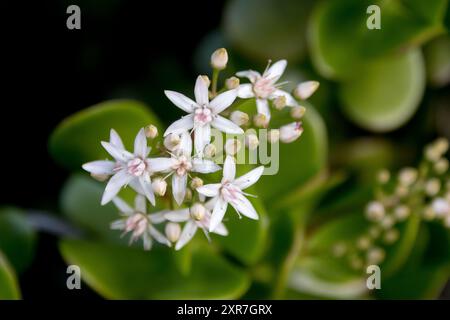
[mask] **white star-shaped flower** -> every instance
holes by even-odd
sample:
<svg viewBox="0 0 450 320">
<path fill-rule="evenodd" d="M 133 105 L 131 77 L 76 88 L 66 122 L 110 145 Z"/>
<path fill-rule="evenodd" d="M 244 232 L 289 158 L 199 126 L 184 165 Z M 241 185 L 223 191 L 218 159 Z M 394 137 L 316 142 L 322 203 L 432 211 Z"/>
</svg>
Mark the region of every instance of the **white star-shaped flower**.
<svg viewBox="0 0 450 320">
<path fill-rule="evenodd" d="M 207 84 L 200 75 L 196 81 L 194 92 L 195 94 L 195 101 L 178 92 L 166 90 L 165 93 L 171 102 L 184 111 L 189 114 L 176 121 L 168 127 L 163 136 L 171 134 L 176 134 L 193 129 L 195 134 L 194 141 L 196 152 L 201 154 L 206 144 L 210 143 L 211 137 L 211 126 L 225 133 L 232 134 L 242 134 L 243 130 L 231 121 L 219 115 L 223 111 L 229 107 L 236 100 L 236 90 L 229 90 L 218 95 L 211 101 L 209 101 Z"/>
<path fill-rule="evenodd" d="M 197 191 L 207 197 L 213 197 L 215 203 L 210 222 L 209 229 L 210 232 L 214 231 L 221 222 L 229 204 L 239 213 L 256 220 L 258 219 L 258 215 L 252 204 L 244 195 L 249 195 L 242 191 L 257 182 L 261 176 L 264 170 L 263 166 L 254 169 L 239 178 L 235 179 L 236 169 L 236 164 L 234 158 L 230 156 L 227 156 L 223 169 L 223 177 L 221 183 L 210 184 L 197 188 Z"/>
<path fill-rule="evenodd" d="M 147 157 L 151 149 L 147 145 L 147 141 L 143 127 L 138 133 L 134 142 L 134 153 L 125 150 L 122 140 L 115 130 L 111 129 L 110 136 L 110 142 L 101 141 L 101 144 L 106 150 L 116 161 L 101 160 L 87 163 L 82 166 L 84 170 L 96 175 L 112 175 L 106 187 L 102 197 L 101 204 L 104 205 L 112 200 L 117 194 L 123 186 L 129 185 L 138 192 L 145 195 L 154 206 L 155 198 L 151 183 L 151 173 L 155 171 L 150 169 L 149 160 Z"/>
<path fill-rule="evenodd" d="M 186 222 L 182 232 L 175 246 L 176 251 L 180 249 L 192 239 L 199 227 L 204 233 L 209 240 L 208 230 L 210 225 L 211 215 L 211 211 L 214 207 L 214 203 L 215 199 L 212 199 L 205 203 L 195 203 L 190 208 L 186 208 L 169 212 L 164 214 L 165 219 L 172 222 Z M 228 236 L 228 231 L 223 223 L 219 223 L 213 232 L 223 236 Z"/>
<path fill-rule="evenodd" d="M 242 84 L 237 89 L 237 96 L 241 98 L 256 98 L 257 112 L 265 116 L 268 122 L 270 119 L 269 100 L 273 100 L 281 96 L 285 96 L 286 105 L 292 107 L 299 105 L 292 95 L 278 88 L 284 83 L 277 83 L 284 71 L 287 65 L 287 60 L 280 60 L 275 63 L 266 69 L 262 75 L 258 72 L 253 70 L 242 71 L 235 73 L 239 77 L 245 77 L 249 79 L 251 83 L 249 84 Z"/>
<path fill-rule="evenodd" d="M 206 174 L 218 171 L 220 167 L 212 161 L 196 157 L 191 158 L 192 150 L 192 141 L 189 132 L 181 132 L 181 140 L 178 148 L 172 153 L 170 158 L 163 158 L 165 157 L 149 159 L 150 166 L 153 170 L 163 172 L 169 172 L 172 177 L 172 188 L 173 196 L 178 205 L 181 205 L 185 197 L 187 184 L 187 180 L 189 172 L 194 172 Z"/>
<path fill-rule="evenodd" d="M 154 239 L 158 242 L 166 245 L 170 247 L 171 245 L 170 241 L 152 225 L 165 221 L 164 215 L 167 211 L 151 214 L 147 214 L 146 207 L 146 201 L 145 197 L 141 195 L 137 195 L 135 199 L 135 208 L 130 207 L 125 201 L 118 197 L 113 198 L 113 202 L 122 214 L 122 218 L 111 223 L 111 229 L 124 231 L 123 235 L 129 232 L 131 232 L 130 244 L 137 240 L 138 238 L 142 238 L 143 244 L 145 250 L 150 250 Z"/>
</svg>

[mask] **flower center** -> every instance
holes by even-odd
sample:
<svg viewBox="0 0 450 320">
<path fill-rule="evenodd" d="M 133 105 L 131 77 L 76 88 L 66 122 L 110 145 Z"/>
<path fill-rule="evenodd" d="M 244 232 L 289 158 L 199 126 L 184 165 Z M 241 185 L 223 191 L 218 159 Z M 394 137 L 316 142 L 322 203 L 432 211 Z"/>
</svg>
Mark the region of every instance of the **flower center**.
<svg viewBox="0 0 450 320">
<path fill-rule="evenodd" d="M 189 171 L 192 169 L 192 164 L 190 158 L 189 158 L 184 155 L 180 155 L 182 156 L 179 156 L 173 168 L 179 176 L 184 175 Z"/>
<path fill-rule="evenodd" d="M 263 77 L 259 77 L 255 82 L 253 86 L 253 90 L 254 92 L 257 97 L 263 99 L 267 99 L 276 89 L 271 80 L 267 78 Z"/>
<path fill-rule="evenodd" d="M 213 117 L 211 109 L 206 106 L 202 106 L 197 108 L 196 108 L 194 112 L 194 122 L 198 124 L 203 125 L 209 123 L 213 120 Z"/>
<path fill-rule="evenodd" d="M 138 236 L 144 233 L 147 227 L 148 222 L 144 214 L 138 212 L 132 215 L 126 220 L 125 227 L 125 232 L 128 232 L 133 231 L 133 236 L 137 237 Z"/>
<path fill-rule="evenodd" d="M 140 176 L 145 172 L 146 168 L 146 164 L 142 159 L 138 158 L 135 158 L 127 162 L 127 171 L 130 175 L 139 176 Z"/>
<path fill-rule="evenodd" d="M 239 194 L 241 194 L 242 193 L 240 189 L 236 186 L 231 183 L 227 182 L 224 182 L 221 189 L 221 194 L 224 200 L 228 202 L 234 202 L 239 199 L 238 198 Z"/>
</svg>

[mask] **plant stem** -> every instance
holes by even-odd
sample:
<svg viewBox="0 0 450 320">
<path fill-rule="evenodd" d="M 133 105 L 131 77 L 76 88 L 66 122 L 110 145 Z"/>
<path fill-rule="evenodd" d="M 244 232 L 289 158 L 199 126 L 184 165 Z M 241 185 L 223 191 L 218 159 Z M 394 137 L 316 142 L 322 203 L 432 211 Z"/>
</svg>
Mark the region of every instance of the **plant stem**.
<svg viewBox="0 0 450 320">
<path fill-rule="evenodd" d="M 220 71 L 220 70 L 214 68 L 213 71 L 211 87 L 212 89 L 211 88 L 212 97 L 215 97 L 217 94 L 217 88 L 218 78 Z"/>
</svg>

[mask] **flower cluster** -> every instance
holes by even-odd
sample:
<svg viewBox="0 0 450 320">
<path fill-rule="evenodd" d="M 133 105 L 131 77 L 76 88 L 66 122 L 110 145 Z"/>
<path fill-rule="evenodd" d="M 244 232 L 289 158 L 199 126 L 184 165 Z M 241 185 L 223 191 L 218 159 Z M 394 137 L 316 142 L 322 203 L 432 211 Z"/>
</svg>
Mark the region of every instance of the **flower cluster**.
<svg viewBox="0 0 450 320">
<path fill-rule="evenodd" d="M 418 168 L 407 167 L 400 170 L 395 176 L 385 169 L 378 173 L 378 186 L 376 192 L 376 199 L 367 204 L 365 213 L 370 225 L 366 232 L 357 239 L 355 243 L 347 243 L 339 242 L 331 249 L 336 257 L 347 257 L 352 268 L 361 270 L 364 266 L 381 263 L 385 258 L 386 254 L 383 247 L 395 244 L 400 236 L 400 226 L 415 216 L 425 222 L 434 221 L 442 224 L 450 230 L 450 178 L 448 173 L 449 162 L 444 156 L 449 146 L 447 140 L 440 138 L 425 148 L 424 157 Z"/>
<path fill-rule="evenodd" d="M 244 129 L 250 129 L 248 114 L 238 109 L 237 99 L 255 99 L 257 108 L 253 118 L 256 127 L 268 127 L 271 116 L 269 109 L 270 105 L 279 110 L 287 106 L 292 108 L 292 116 L 299 120 L 306 111 L 290 93 L 281 90 L 279 80 L 286 67 L 286 60 L 281 60 L 268 67 L 262 75 L 253 70 L 237 72 L 238 77 L 247 77 L 251 83 L 241 85 L 236 77 L 226 78 L 224 88 L 218 90 L 217 85 L 220 71 L 226 68 L 228 57 L 226 49 L 218 49 L 210 56 L 213 70 L 212 83 L 207 76 L 198 75 L 194 88 L 194 100 L 176 91 L 165 90 L 165 94 L 172 103 L 187 114 L 170 125 L 163 134 L 163 143 L 157 143 L 158 128 L 151 124 L 139 131 L 135 139 L 133 152 L 128 151 L 117 132 L 111 128 L 109 141 L 100 142 L 114 160 L 102 160 L 85 163 L 82 167 L 98 180 L 107 182 L 101 201 L 102 206 L 113 201 L 122 217 L 111 224 L 111 228 L 121 230 L 125 233 L 131 233 L 130 243 L 142 238 L 145 250 L 150 249 L 154 240 L 162 244 L 180 249 L 192 239 L 198 229 L 202 230 L 208 239 L 211 232 L 224 236 L 228 235 L 228 231 L 222 221 L 229 205 L 239 214 L 257 220 L 259 216 L 244 190 L 257 182 L 265 170 L 263 166 L 256 167 L 240 177 L 236 177 L 236 161 L 234 156 L 241 147 L 239 140 L 229 139 L 223 147 L 225 158 L 222 168 L 213 158 L 218 150 L 212 142 L 212 129 L 225 134 L 246 135 L 246 146 L 252 150 L 258 148 L 259 141 L 255 134 L 247 134 Z M 295 141 L 303 131 L 301 122 L 294 122 L 272 130 L 269 135 L 271 143 Z M 312 81 L 298 85 L 296 95 L 305 100 L 317 89 L 319 83 Z M 119 191 L 129 185 L 137 194 L 132 207 L 119 196 Z M 151 213 L 147 212 L 147 201 L 153 206 L 166 209 Z M 214 180 L 216 171 L 222 171 L 221 181 Z M 171 195 L 166 191 L 171 189 Z"/>
</svg>

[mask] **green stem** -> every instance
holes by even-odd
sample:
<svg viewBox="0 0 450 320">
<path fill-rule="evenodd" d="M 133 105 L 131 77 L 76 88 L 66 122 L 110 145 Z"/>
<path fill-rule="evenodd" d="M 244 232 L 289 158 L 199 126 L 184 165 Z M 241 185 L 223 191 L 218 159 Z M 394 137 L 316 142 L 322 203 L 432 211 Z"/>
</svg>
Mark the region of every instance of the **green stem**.
<svg viewBox="0 0 450 320">
<path fill-rule="evenodd" d="M 212 97 L 214 98 L 217 94 L 217 87 L 218 79 L 220 71 L 221 70 L 215 69 L 213 69 L 212 81 L 211 86 Z"/>
</svg>

